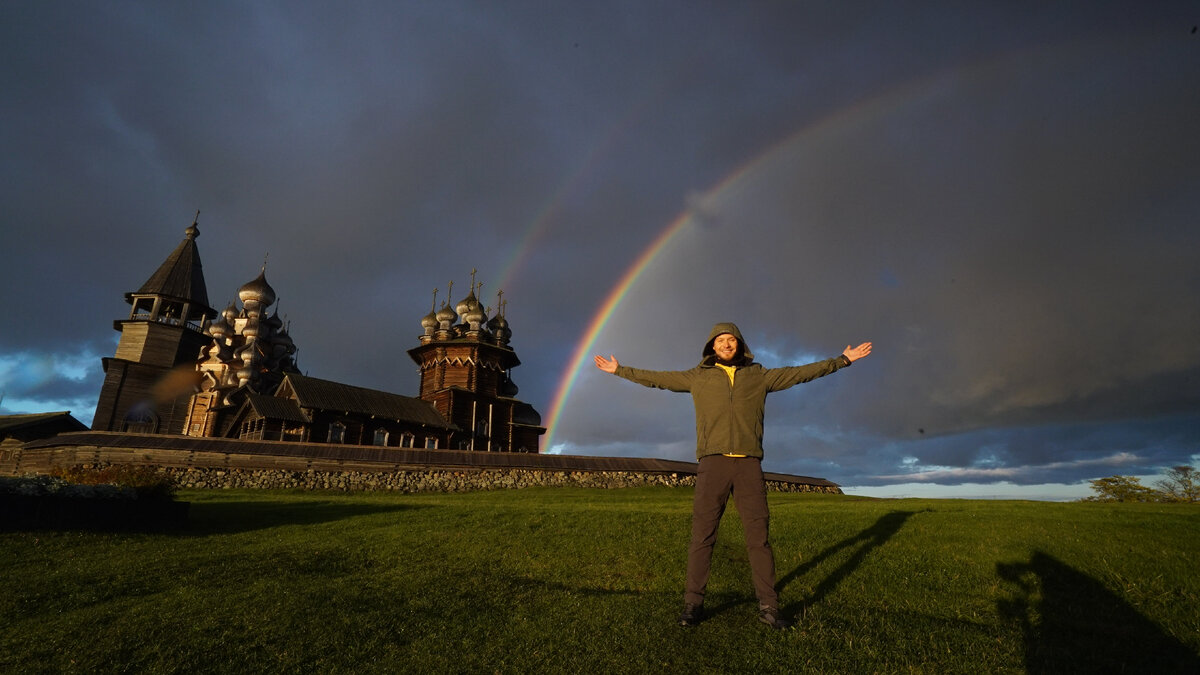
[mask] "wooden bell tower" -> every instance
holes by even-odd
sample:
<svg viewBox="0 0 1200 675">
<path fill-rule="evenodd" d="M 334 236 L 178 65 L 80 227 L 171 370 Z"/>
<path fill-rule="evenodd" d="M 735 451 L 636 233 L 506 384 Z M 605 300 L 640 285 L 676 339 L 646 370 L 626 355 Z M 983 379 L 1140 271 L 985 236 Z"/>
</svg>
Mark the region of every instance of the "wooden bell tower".
<svg viewBox="0 0 1200 675">
<path fill-rule="evenodd" d="M 105 376 L 92 425 L 94 430 L 158 433 L 182 433 L 189 399 L 194 392 L 196 374 L 194 366 L 200 349 L 208 340 L 203 331 L 204 323 L 217 315 L 209 305 L 196 239 L 199 235 L 198 218 L 185 230 L 185 238 L 140 288 L 124 295 L 131 308 L 128 318 L 114 321 L 114 328 L 121 336 L 114 356 L 102 359 Z"/>
</svg>

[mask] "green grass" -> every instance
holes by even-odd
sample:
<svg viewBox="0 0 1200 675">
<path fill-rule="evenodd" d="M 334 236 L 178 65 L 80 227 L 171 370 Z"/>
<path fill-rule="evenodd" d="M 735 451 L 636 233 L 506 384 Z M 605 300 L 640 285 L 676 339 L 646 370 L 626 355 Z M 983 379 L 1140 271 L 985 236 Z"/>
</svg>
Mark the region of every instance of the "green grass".
<svg viewBox="0 0 1200 675">
<path fill-rule="evenodd" d="M 664 488 L 609 490 L 552 488 L 448 495 L 355 494 L 185 490 L 179 497 L 192 502 L 190 529 L 176 534 L 38 532 L 0 533 L 0 672 L 673 672 L 691 669 L 703 672 L 1200 672 L 1200 509 L 1186 505 L 861 499 L 852 497 L 771 494 L 772 536 L 784 609 L 799 621 L 794 630 L 776 632 L 758 624 L 738 519 L 732 506 L 722 526 L 706 603 L 712 617 L 693 630 L 678 628 L 691 490 Z"/>
</svg>

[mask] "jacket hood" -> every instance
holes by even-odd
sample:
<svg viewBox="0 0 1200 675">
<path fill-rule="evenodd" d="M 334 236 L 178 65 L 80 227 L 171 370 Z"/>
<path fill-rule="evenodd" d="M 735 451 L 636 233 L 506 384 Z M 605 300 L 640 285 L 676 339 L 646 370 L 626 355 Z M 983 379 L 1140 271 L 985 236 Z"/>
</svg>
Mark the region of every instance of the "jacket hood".
<svg viewBox="0 0 1200 675">
<path fill-rule="evenodd" d="M 702 352 L 702 363 L 710 365 L 716 361 L 713 345 L 715 338 L 726 333 L 733 335 L 738 340 L 738 350 L 735 356 L 735 361 L 745 364 L 753 361 L 753 355 L 736 324 L 729 322 L 715 324 L 708 337 Z"/>
</svg>

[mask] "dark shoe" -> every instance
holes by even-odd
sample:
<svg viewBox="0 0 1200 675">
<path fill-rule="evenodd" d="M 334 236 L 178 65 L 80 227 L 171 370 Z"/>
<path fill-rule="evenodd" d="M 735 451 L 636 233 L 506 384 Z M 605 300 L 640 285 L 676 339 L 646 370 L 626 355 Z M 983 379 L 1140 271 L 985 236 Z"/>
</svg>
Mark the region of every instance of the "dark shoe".
<svg viewBox="0 0 1200 675">
<path fill-rule="evenodd" d="M 678 622 L 680 626 L 687 627 L 694 627 L 700 624 L 703 618 L 704 609 L 702 604 L 695 604 L 687 603 L 679 617 Z"/>
<path fill-rule="evenodd" d="M 776 630 L 788 629 L 792 624 L 787 619 L 783 618 L 778 609 L 771 607 L 759 608 L 758 620 Z"/>
</svg>

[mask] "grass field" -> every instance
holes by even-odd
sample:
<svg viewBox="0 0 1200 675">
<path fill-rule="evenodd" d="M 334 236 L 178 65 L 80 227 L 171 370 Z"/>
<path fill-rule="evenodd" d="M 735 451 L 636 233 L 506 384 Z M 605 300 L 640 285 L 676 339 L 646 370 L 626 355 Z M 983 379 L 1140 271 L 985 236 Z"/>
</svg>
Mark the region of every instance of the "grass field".
<svg viewBox="0 0 1200 675">
<path fill-rule="evenodd" d="M 1189 505 L 1006 502 L 951 500 L 877 500 L 839 496 L 771 494 L 772 536 L 784 610 L 798 621 L 795 629 L 775 632 L 757 623 L 739 522 L 732 506 L 723 523 L 706 604 L 712 617 L 695 629 L 678 628 L 691 490 L 667 488 L 605 490 L 552 488 L 463 494 L 303 493 L 235 491 L 182 492 L 180 498 L 191 502 L 191 526 L 181 533 L 12 532 L 0 534 L 0 672 L 677 672 L 1065 672 L 1200 673 L 1200 509 Z"/>
</svg>

